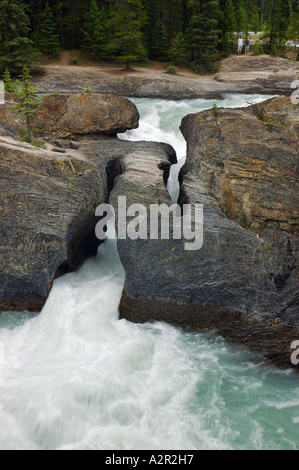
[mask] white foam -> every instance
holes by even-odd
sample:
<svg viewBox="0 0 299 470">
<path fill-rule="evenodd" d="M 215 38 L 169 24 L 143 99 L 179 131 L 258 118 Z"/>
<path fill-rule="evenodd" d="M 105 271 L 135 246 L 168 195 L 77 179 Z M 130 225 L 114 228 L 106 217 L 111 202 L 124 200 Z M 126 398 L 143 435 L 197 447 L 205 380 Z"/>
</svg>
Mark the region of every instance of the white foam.
<svg viewBox="0 0 299 470">
<path fill-rule="evenodd" d="M 299 400 L 298 378 L 247 362 L 252 356 L 248 351 L 231 346 L 213 333 L 188 334 L 163 323 L 137 325 L 118 319 L 118 307 L 124 283 L 124 272 L 119 259 L 115 240 L 109 240 L 100 248 L 97 258 L 87 261 L 79 271 L 56 280 L 47 302 L 40 315 L 27 321 L 20 321 L 19 326 L 9 330 L 9 317 L 0 317 L 0 339 L 5 347 L 5 360 L 0 366 L 0 449 L 195 449 L 294 448 L 299 444 L 293 427 L 296 423 Z M 157 139 L 164 141 L 176 134 L 176 139 L 181 140 L 177 126 L 181 115 L 197 110 L 195 102 L 178 103 L 161 101 L 155 104 L 146 100 L 138 103 L 148 109 L 147 126 L 154 119 L 168 129 L 156 131 Z M 283 442 L 276 429 L 284 429 L 286 438 Z M 166 122 L 168 114 L 171 122 Z"/>
</svg>

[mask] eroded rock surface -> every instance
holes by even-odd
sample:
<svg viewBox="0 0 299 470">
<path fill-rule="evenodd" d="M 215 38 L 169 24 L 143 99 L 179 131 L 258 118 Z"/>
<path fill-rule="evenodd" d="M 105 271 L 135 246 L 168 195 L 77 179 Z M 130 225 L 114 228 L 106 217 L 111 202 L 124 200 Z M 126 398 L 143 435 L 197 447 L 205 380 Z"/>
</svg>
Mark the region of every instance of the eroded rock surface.
<svg viewBox="0 0 299 470">
<path fill-rule="evenodd" d="M 138 126 L 139 115 L 135 106 L 126 99 L 114 96 L 86 95 L 81 94 L 70 96 L 50 96 L 43 99 L 42 107 L 35 119 L 33 126 L 41 129 L 41 133 L 46 142 L 40 149 L 17 140 L 19 129 L 24 126 L 22 119 L 12 111 L 16 101 L 16 95 L 6 95 L 7 101 L 0 111 L 0 221 L 0 311 L 9 311 L 20 310 L 39 311 L 43 306 L 55 277 L 78 268 L 88 256 L 95 255 L 100 242 L 95 235 L 95 227 L 98 220 L 95 216 L 95 210 L 98 205 L 108 201 L 109 185 L 107 174 L 108 164 L 126 153 L 127 145 L 117 140 L 115 134 Z M 80 139 L 78 143 L 63 139 L 69 138 Z M 98 155 L 94 158 L 89 158 L 90 154 Z M 99 156 L 97 149 L 102 149 Z"/>
<path fill-rule="evenodd" d="M 47 144 L 48 150 L 35 148 L 28 144 L 21 143 L 9 137 L 0 137 L 0 195 L 0 311 L 40 311 L 46 300 L 54 278 L 70 271 L 77 269 L 87 257 L 95 255 L 100 242 L 95 236 L 95 228 L 99 218 L 95 218 L 95 210 L 98 205 L 107 203 L 115 181 L 122 172 L 122 160 L 128 155 L 138 151 L 142 156 L 142 160 L 136 160 L 136 164 L 144 169 L 158 159 L 161 166 L 159 173 L 160 187 L 164 188 L 164 174 L 166 179 L 171 165 L 170 161 L 176 162 L 175 153 L 171 147 L 149 142 L 129 142 L 103 136 L 99 139 L 83 140 L 76 143 L 66 140 L 53 141 L 57 147 Z"/>
<path fill-rule="evenodd" d="M 121 316 L 135 322 L 165 321 L 189 330 L 215 329 L 227 338 L 255 348 L 281 367 L 290 367 L 291 343 L 299 337 L 298 316 L 299 297 L 298 286 L 298 238 L 296 234 L 298 218 L 298 108 L 290 106 L 290 101 L 279 99 L 244 110 L 222 110 L 197 114 L 184 119 L 182 129 L 188 143 L 188 159 L 181 176 L 184 180 L 181 189 L 180 203 L 204 204 L 203 248 L 187 252 L 184 239 L 154 240 L 146 239 L 141 240 L 119 239 L 118 246 L 121 259 L 126 272 L 126 280 L 120 307 Z M 87 124 L 85 120 L 71 128 L 69 117 L 78 111 L 77 105 L 67 106 L 68 98 L 48 97 L 48 107 L 58 119 L 50 123 L 45 119 L 43 129 L 63 156 L 50 148 L 38 150 L 5 136 L 0 139 L 1 202 L 0 209 L 1 244 L 1 271 L 0 310 L 38 310 L 43 306 L 54 277 L 77 267 L 86 256 L 95 252 L 98 243 L 94 236 L 95 221 L 94 214 L 96 205 L 109 201 L 116 209 L 119 196 L 126 197 L 128 206 L 134 203 L 143 204 L 148 210 L 151 204 L 173 204 L 165 186 L 171 165 L 176 159 L 172 148 L 162 144 L 125 142 L 106 136 L 122 129 L 120 123 L 101 134 L 103 126 L 95 123 L 96 112 Z M 18 125 L 6 107 L 7 115 L 1 119 L 1 133 L 14 134 Z M 76 143 L 60 137 L 79 139 Z"/>
<path fill-rule="evenodd" d="M 270 360 L 283 367 L 291 367 L 291 343 L 299 336 L 298 237 L 291 231 L 281 230 L 282 224 L 293 225 L 296 215 L 296 195 L 291 186 L 296 183 L 297 130 L 275 124 L 279 129 L 269 130 L 257 116 L 256 109 L 247 112 L 243 110 L 221 111 L 217 123 L 214 115 L 210 112 L 187 117 L 183 122 L 183 130 L 188 142 L 188 159 L 184 170 L 185 174 L 180 203 L 204 204 L 204 241 L 202 249 L 195 251 L 186 251 L 184 240 L 119 240 L 118 245 L 121 258 L 126 271 L 126 281 L 120 308 L 121 316 L 136 322 L 165 321 L 193 331 L 214 328 L 228 339 L 240 342 L 264 353 Z M 223 211 L 220 194 L 227 194 L 226 188 L 230 188 L 230 179 L 234 188 L 242 188 L 231 192 L 235 195 L 236 214 L 242 214 L 244 206 L 238 199 L 241 190 L 243 194 L 260 193 L 260 201 L 264 192 L 265 198 L 270 199 L 275 192 L 275 180 L 278 185 L 277 196 L 280 204 L 285 204 L 286 218 L 281 219 L 284 209 L 277 210 L 274 206 L 272 212 L 277 214 L 277 228 L 263 226 L 263 234 L 258 224 L 263 220 L 258 211 L 252 211 L 257 205 L 250 205 L 252 221 L 257 221 L 258 230 L 251 226 L 242 227 L 240 218 L 228 217 Z M 114 196 L 126 194 L 130 198 L 130 182 L 134 180 L 134 200 L 143 201 L 148 205 L 163 202 L 170 203 L 168 193 L 157 182 L 157 164 L 151 170 L 151 175 L 144 175 L 133 168 L 130 161 L 123 174 L 119 176 L 113 192 Z M 286 105 L 283 109 L 286 121 L 294 110 Z M 270 117 L 270 109 L 274 103 L 264 105 Z M 280 164 L 277 157 L 280 146 Z M 278 101 L 278 105 L 282 107 L 283 102 Z"/>
<path fill-rule="evenodd" d="M 200 174 L 199 183 L 202 191 L 216 198 L 221 208 L 229 217 L 239 221 L 248 227 L 280 226 L 291 231 L 296 229 L 299 219 L 299 161 L 298 157 L 299 139 L 299 108 L 291 103 L 290 98 L 278 98 L 257 105 L 249 109 L 239 110 L 221 109 L 188 116 L 182 121 L 182 131 L 188 143 L 188 160 L 185 167 L 185 173 Z"/>
<path fill-rule="evenodd" d="M 60 94 L 47 96 L 42 99 L 41 108 L 33 120 L 32 127 L 40 130 L 38 134 L 48 137 L 65 138 L 69 138 L 96 137 L 102 134 L 110 135 L 114 136 L 118 133 L 122 133 L 130 129 L 138 128 L 139 114 L 135 105 L 125 98 L 110 94 L 81 94 L 59 95 Z M 16 95 L 7 95 L 7 105 L 1 106 L 0 121 L 0 130 L 2 127 L 2 135 L 7 133 L 17 135 L 18 129 L 25 127 L 20 117 L 13 112 L 13 107 L 17 101 Z"/>
<path fill-rule="evenodd" d="M 43 107 L 39 113 L 36 120 L 36 126 L 42 130 L 42 133 L 49 133 L 63 138 L 86 135 L 90 136 L 100 134 L 106 134 L 115 135 L 138 127 L 139 119 L 139 115 L 135 106 L 127 99 L 114 95 L 77 94 L 73 94 L 68 96 L 49 96 L 44 98 L 43 103 Z"/>
<path fill-rule="evenodd" d="M 0 206 L 0 278 L 0 311 L 23 310 L 38 311 L 43 306 L 55 276 L 76 269 L 87 257 L 95 254 L 99 243 L 94 234 L 95 218 L 95 209 L 100 202 L 105 202 L 107 195 L 105 175 L 92 164 L 71 154 L 62 156 L 58 153 L 34 149 L 28 144 L 23 145 L 10 139 L 0 138 L 0 145 L 0 191 L 1 195 Z"/>
</svg>

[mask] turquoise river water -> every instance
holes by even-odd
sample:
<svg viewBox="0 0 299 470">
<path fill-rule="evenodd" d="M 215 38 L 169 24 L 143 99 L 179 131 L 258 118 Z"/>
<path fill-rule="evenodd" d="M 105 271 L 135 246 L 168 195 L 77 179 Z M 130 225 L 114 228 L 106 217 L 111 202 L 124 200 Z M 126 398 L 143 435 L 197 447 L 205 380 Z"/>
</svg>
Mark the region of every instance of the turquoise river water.
<svg viewBox="0 0 299 470">
<path fill-rule="evenodd" d="M 38 316 L 4 314 L 0 316 L 0 449 L 93 449 L 112 450 L 151 449 L 155 450 L 246 449 L 299 449 L 299 376 L 293 373 L 280 371 L 274 367 L 255 364 L 256 354 L 240 346 L 230 344 L 213 332 L 192 334 L 162 323 L 137 325 L 118 318 L 118 307 L 124 283 L 124 273 L 116 248 L 116 242 L 111 239 L 100 247 L 96 258 L 88 260 L 80 270 L 56 280 L 45 307 Z M 186 146 L 178 128 L 184 115 L 213 107 L 214 101 L 194 100 L 177 102 L 162 100 L 135 99 L 141 115 L 140 128 L 119 137 L 131 140 L 156 140 L 170 143 L 177 151 L 180 163 L 172 172 L 169 188 L 174 200 L 177 195 L 176 175 L 185 158 Z M 215 102 L 220 106 L 240 107 L 264 100 L 261 96 L 234 95 L 221 102 Z"/>
</svg>

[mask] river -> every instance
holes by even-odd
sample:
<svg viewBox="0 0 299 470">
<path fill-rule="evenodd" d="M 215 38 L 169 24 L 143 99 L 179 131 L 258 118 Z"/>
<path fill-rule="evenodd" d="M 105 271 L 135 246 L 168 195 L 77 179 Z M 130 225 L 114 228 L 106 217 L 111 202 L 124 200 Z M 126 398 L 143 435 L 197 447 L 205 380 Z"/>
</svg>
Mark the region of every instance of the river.
<svg viewBox="0 0 299 470">
<path fill-rule="evenodd" d="M 56 280 L 45 307 L 39 315 L 30 318 L 25 314 L 2 314 L 0 320 L 0 449 L 98 449 L 103 450 L 160 449 L 299 449 L 299 378 L 296 374 L 256 363 L 256 354 L 242 347 L 230 344 L 213 332 L 201 333 L 187 333 L 164 323 L 137 325 L 118 319 L 118 307 L 124 282 L 124 273 L 114 240 L 110 239 L 100 247 L 96 258 L 88 260 L 80 270 Z M 120 137 L 132 140 L 155 140 L 169 143 L 176 148 L 179 160 L 179 166 L 172 171 L 169 188 L 174 200 L 177 196 L 176 174 L 184 161 L 186 150 L 185 142 L 179 131 L 180 120 L 187 114 L 212 107 L 215 101 L 194 100 L 181 102 L 135 99 L 141 115 L 140 128 Z M 265 99 L 259 96 L 244 96 L 233 95 L 217 105 L 234 107 L 243 106 Z M 110 226 L 109 233 L 113 233 L 114 228 Z"/>
</svg>

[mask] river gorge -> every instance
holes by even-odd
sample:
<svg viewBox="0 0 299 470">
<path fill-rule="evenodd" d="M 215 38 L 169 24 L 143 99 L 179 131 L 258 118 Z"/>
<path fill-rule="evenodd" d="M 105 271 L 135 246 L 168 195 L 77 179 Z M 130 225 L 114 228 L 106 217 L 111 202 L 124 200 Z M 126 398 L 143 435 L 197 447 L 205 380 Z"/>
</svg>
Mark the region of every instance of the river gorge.
<svg viewBox="0 0 299 470">
<path fill-rule="evenodd" d="M 213 329 L 197 332 L 184 330 L 161 321 L 132 323 L 118 314 L 125 281 L 125 273 L 113 235 L 114 227 L 109 225 L 107 241 L 99 247 L 97 256 L 88 259 L 80 269 L 56 279 L 41 314 L 3 313 L 0 317 L 0 342 L 3 346 L 3 359 L 0 363 L 0 448 L 5 449 L 103 449 L 107 450 L 154 449 L 298 449 L 299 403 L 299 375 L 289 370 L 281 370 L 270 364 L 264 364 L 262 354 L 244 346 L 227 341 Z M 182 120 L 186 115 L 211 109 L 215 103 L 219 107 L 240 108 L 259 103 L 270 97 L 255 95 L 229 95 L 222 101 L 193 100 L 175 101 L 156 99 L 132 99 L 141 115 L 139 128 L 118 135 L 121 140 L 165 142 L 173 146 L 177 152 L 178 164 L 172 166 L 168 187 L 172 200 L 176 201 L 179 195 L 177 176 L 186 159 L 186 143 L 179 129 Z M 146 269 L 152 270 L 150 263 Z"/>
</svg>

